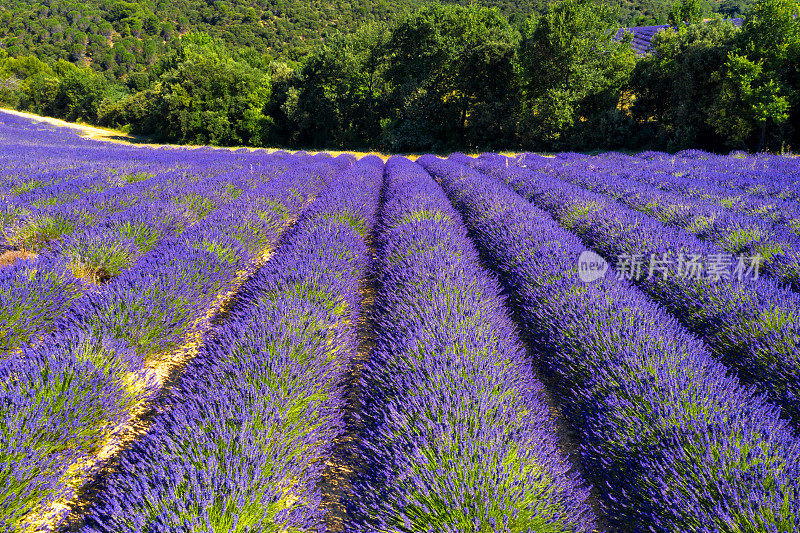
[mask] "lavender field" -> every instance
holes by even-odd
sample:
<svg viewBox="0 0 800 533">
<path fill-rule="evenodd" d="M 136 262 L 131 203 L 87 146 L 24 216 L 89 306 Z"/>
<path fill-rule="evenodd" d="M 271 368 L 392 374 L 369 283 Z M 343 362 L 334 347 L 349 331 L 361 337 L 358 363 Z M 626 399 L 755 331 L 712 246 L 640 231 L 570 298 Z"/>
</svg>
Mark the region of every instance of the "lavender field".
<svg viewBox="0 0 800 533">
<path fill-rule="evenodd" d="M 256 532 L 800 532 L 800 159 L 765 155 L 718 156 L 702 152 L 542 156 L 534 154 L 405 158 L 192 148 L 157 148 L 86 140 L 67 130 L 0 113 L 0 531 L 161 532 L 173 531 Z"/>
</svg>

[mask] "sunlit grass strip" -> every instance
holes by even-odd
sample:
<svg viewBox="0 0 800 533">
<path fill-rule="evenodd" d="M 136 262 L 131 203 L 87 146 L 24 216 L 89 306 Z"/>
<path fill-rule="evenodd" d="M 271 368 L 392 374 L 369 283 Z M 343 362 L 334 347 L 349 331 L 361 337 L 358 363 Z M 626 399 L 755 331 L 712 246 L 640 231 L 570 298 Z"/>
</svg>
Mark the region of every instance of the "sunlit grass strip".
<svg viewBox="0 0 800 533">
<path fill-rule="evenodd" d="M 150 528 L 231 531 L 321 531 L 325 514 L 318 485 L 335 440 L 342 431 L 343 378 L 357 345 L 354 328 L 360 314 L 358 289 L 370 260 L 364 240 L 348 221 L 358 220 L 367 229 L 374 223 L 382 175 L 381 165 L 363 161 L 325 184 L 320 195 L 284 239 L 270 262 L 246 283 L 231 312 L 231 320 L 216 330 L 176 385 L 173 396 L 166 399 L 149 434 L 123 454 L 120 471 L 111 476 L 97 506 L 90 511 L 84 531 L 137 531 Z M 333 212 L 349 215 L 335 221 L 329 216 Z"/>
<path fill-rule="evenodd" d="M 615 531 L 793 531 L 800 525 L 800 444 L 778 409 L 728 375 L 724 366 L 714 360 L 707 348 L 637 289 L 609 275 L 586 285 L 577 276 L 577 258 L 585 250 L 579 239 L 498 181 L 454 162 L 425 158 L 420 162 L 440 179 L 511 292 L 511 299 L 540 358 L 539 364 L 565 397 L 564 406 L 581 441 L 582 461 L 596 479 L 606 516 Z"/>
<path fill-rule="evenodd" d="M 385 196 L 379 236 L 378 287 L 376 303 L 376 346 L 362 371 L 363 411 L 359 416 L 364 427 L 355 451 L 357 477 L 347 498 L 351 517 L 343 530 L 364 532 L 491 531 L 593 532 L 596 522 L 588 502 L 588 490 L 562 454 L 541 384 L 536 381 L 504 308 L 499 285 L 481 268 L 477 254 L 459 217 L 441 190 L 424 169 L 404 158 L 392 158 L 387 162 Z"/>
<path fill-rule="evenodd" d="M 679 276 L 675 262 L 667 266 L 666 276 L 660 273 L 650 277 L 646 274 L 633 282 L 651 297 L 662 305 L 695 334 L 701 337 L 715 354 L 739 373 L 743 380 L 753 383 L 785 409 L 787 414 L 800 424 L 800 295 L 768 278 L 712 281 L 706 277 Z M 552 214 L 562 226 L 575 232 L 597 251 L 613 261 L 621 254 L 641 254 L 649 260 L 649 256 L 675 258 L 682 252 L 686 258 L 696 253 L 707 259 L 723 251 L 718 247 L 626 207 L 611 199 L 539 173 L 500 165 L 495 172 L 522 194 Z"/>
</svg>

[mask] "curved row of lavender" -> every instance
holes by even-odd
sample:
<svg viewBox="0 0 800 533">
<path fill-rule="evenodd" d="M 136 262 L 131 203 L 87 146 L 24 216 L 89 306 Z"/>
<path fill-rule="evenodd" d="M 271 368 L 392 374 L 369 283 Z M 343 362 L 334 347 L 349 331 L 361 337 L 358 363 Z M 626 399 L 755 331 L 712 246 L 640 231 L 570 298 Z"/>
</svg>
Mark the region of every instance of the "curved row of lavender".
<svg viewBox="0 0 800 533">
<path fill-rule="evenodd" d="M 362 372 L 363 407 L 359 417 L 363 428 L 354 454 L 360 458 L 348 502 L 351 520 L 344 530 L 369 532 L 434 531 L 530 531 L 591 532 L 597 524 L 587 500 L 589 492 L 560 450 L 553 418 L 544 400 L 544 387 L 535 379 L 506 312 L 497 282 L 484 271 L 460 218 L 440 188 L 423 168 L 407 159 L 395 156 L 386 163 L 386 181 L 378 246 L 376 313 L 376 346 Z"/>
<path fill-rule="evenodd" d="M 360 286 L 370 259 L 365 237 L 374 225 L 382 179 L 382 162 L 369 158 L 327 181 L 321 194 L 286 237 L 269 263 L 249 281 L 232 311 L 230 321 L 218 328 L 177 384 L 173 394 L 163 402 L 148 434 L 123 455 L 119 469 L 107 482 L 82 531 L 323 531 L 325 516 L 319 485 L 326 462 L 343 430 L 343 383 L 357 346 L 355 327 L 361 312 Z"/>
<path fill-rule="evenodd" d="M 3 404 L 0 423 L 6 429 L 2 455 L 10 459 L 0 465 L 0 476 L 5 482 L 0 489 L 0 525 L 10 528 L 41 512 L 50 502 L 71 497 L 90 463 L 86 461 L 118 437 L 117 433 L 129 420 L 132 409 L 158 392 L 145 363 L 166 355 L 186 341 L 193 326 L 202 319 L 217 296 L 228 291 L 238 272 L 276 242 L 284 225 L 298 214 L 321 185 L 321 180 L 353 160 L 344 157 L 339 160 L 323 160 L 311 166 L 302 165 L 239 196 L 194 227 L 164 241 L 139 259 L 131 268 L 96 291 L 90 291 L 75 301 L 64 316 L 56 320 L 54 332 L 41 343 L 0 358 L 0 392 Z"/>
<path fill-rule="evenodd" d="M 3 148 L 0 158 L 0 195 L 4 199 L 0 204 L 0 252 L 4 245 L 4 230 L 25 218 L 35 217 L 43 208 L 60 205 L 84 195 L 99 193 L 143 181 L 158 174 L 162 175 L 161 182 L 167 181 L 169 175 L 178 180 L 177 185 L 198 176 L 207 177 L 240 170 L 255 174 L 274 165 L 278 174 L 277 160 L 292 161 L 285 153 L 271 154 L 248 154 L 245 168 L 241 155 L 225 151 L 202 149 L 178 149 L 158 150 L 121 144 L 101 143 L 85 140 L 64 128 L 38 127 L 29 120 L 0 113 L 0 142 Z M 93 203 L 84 203 L 83 208 L 91 208 Z M 102 209 L 95 209 L 90 214 L 102 213 Z"/>
<path fill-rule="evenodd" d="M 796 233 L 800 232 L 800 165 L 797 158 L 761 154 L 755 155 L 719 156 L 696 150 L 689 150 L 673 155 L 656 152 L 645 152 L 637 156 L 630 156 L 614 153 L 605 154 L 595 157 L 582 156 L 570 159 L 584 166 L 616 167 L 623 175 L 658 189 L 701 200 L 706 200 L 740 213 L 770 220 L 775 224 Z M 527 153 L 524 159 L 532 159 Z"/>
<path fill-rule="evenodd" d="M 648 173 L 655 171 L 655 166 L 634 166 L 618 165 L 614 159 L 592 160 L 578 164 L 563 164 L 550 158 L 525 159 L 525 167 L 538 172 L 543 172 L 596 193 L 609 196 L 629 207 L 655 217 L 665 224 L 678 227 L 702 239 L 716 242 L 726 251 L 735 255 L 744 254 L 752 257 L 757 254 L 763 258 L 763 270 L 777 280 L 791 286 L 795 292 L 800 292 L 800 236 L 782 225 L 767 217 L 744 214 L 707 200 L 688 197 L 661 189 L 636 179 L 639 172 Z"/>
<path fill-rule="evenodd" d="M 707 192 L 715 191 L 728 194 L 738 191 L 733 202 L 745 200 L 741 194 L 745 194 L 750 198 L 796 199 L 800 188 L 800 168 L 796 157 L 765 153 L 749 154 L 742 152 L 733 152 L 728 155 L 718 155 L 700 150 L 692 149 L 670 154 L 662 152 L 650 151 L 643 152 L 635 156 L 612 152 L 601 154 L 600 157 L 631 165 L 654 163 L 664 172 L 652 176 L 665 184 L 672 178 L 686 178 L 686 184 L 694 183 L 697 187 L 708 187 Z"/>
<path fill-rule="evenodd" d="M 713 258 L 724 252 L 721 248 L 624 206 L 615 201 L 539 172 L 509 166 L 496 156 L 490 156 L 475 164 L 510 184 L 516 190 L 550 213 L 566 228 L 575 232 L 597 251 L 609 260 L 636 254 L 661 261 L 652 276 L 645 269 L 642 276 L 632 276 L 635 283 L 694 333 L 706 341 L 711 350 L 740 374 L 741 378 L 756 385 L 784 408 L 786 413 L 796 422 L 800 422 L 800 295 L 770 279 L 749 277 L 715 278 L 708 275 Z M 699 256 L 703 275 L 687 275 L 675 258 Z"/>
<path fill-rule="evenodd" d="M 733 531 L 793 531 L 800 528 L 800 443 L 776 408 L 726 374 L 726 368 L 715 361 L 705 346 L 680 326 L 675 319 L 633 287 L 608 275 L 588 285 L 578 280 L 577 259 L 586 250 L 576 236 L 560 228 L 554 220 L 495 179 L 457 163 L 426 156 L 418 161 L 440 180 L 509 290 L 522 324 L 533 342 L 540 366 L 564 399 L 565 410 L 581 440 L 582 462 L 595 479 L 606 517 L 615 531 L 704 532 Z"/>
</svg>

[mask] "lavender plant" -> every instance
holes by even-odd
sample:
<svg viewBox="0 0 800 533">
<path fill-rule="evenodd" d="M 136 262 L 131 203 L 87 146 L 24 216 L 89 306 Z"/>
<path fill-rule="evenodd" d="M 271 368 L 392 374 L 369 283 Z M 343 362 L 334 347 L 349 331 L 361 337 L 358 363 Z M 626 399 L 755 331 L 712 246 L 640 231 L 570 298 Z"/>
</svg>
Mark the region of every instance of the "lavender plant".
<svg viewBox="0 0 800 533">
<path fill-rule="evenodd" d="M 618 165 L 616 159 L 582 161 L 578 164 L 561 165 L 556 162 L 542 162 L 542 158 L 520 160 L 527 166 L 600 194 L 607 195 L 629 207 L 655 217 L 665 224 L 680 227 L 701 239 L 713 241 L 732 254 L 760 255 L 763 259 L 765 272 L 790 285 L 797 293 L 800 288 L 800 238 L 793 232 L 766 216 L 756 216 L 741 213 L 703 198 L 692 198 L 666 191 L 663 186 L 655 187 L 648 183 L 642 183 L 648 175 L 657 174 L 659 169 L 653 165 Z M 671 184 L 670 189 L 676 190 L 675 184 Z"/>
</svg>

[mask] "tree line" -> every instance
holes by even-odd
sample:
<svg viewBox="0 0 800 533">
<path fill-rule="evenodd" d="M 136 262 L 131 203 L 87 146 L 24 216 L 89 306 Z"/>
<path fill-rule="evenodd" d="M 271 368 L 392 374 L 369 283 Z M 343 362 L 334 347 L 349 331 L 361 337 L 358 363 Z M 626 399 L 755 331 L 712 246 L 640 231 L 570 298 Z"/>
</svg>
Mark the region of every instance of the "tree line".
<svg viewBox="0 0 800 533">
<path fill-rule="evenodd" d="M 789 150 L 800 145 L 800 12 L 798 0 L 758 0 L 748 8 L 741 28 L 709 15 L 700 0 L 682 0 L 671 8 L 670 18 L 675 27 L 655 35 L 652 53 L 639 58 L 630 46 L 630 36 L 617 41 L 618 10 L 592 0 L 558 0 L 544 11 L 512 24 L 497 8 L 435 4 L 424 7 L 394 23 L 369 23 L 354 33 L 338 35 L 315 47 L 299 62 L 278 61 L 249 47 L 231 47 L 219 38 L 195 31 L 176 39 L 147 70 L 131 73 L 118 80 L 64 59 L 45 61 L 34 56 L 12 56 L 0 50 L 0 102 L 33 112 L 128 130 L 169 142 L 307 148 L 375 149 L 393 152 L 522 149 L 539 151 L 621 149 Z"/>
</svg>

